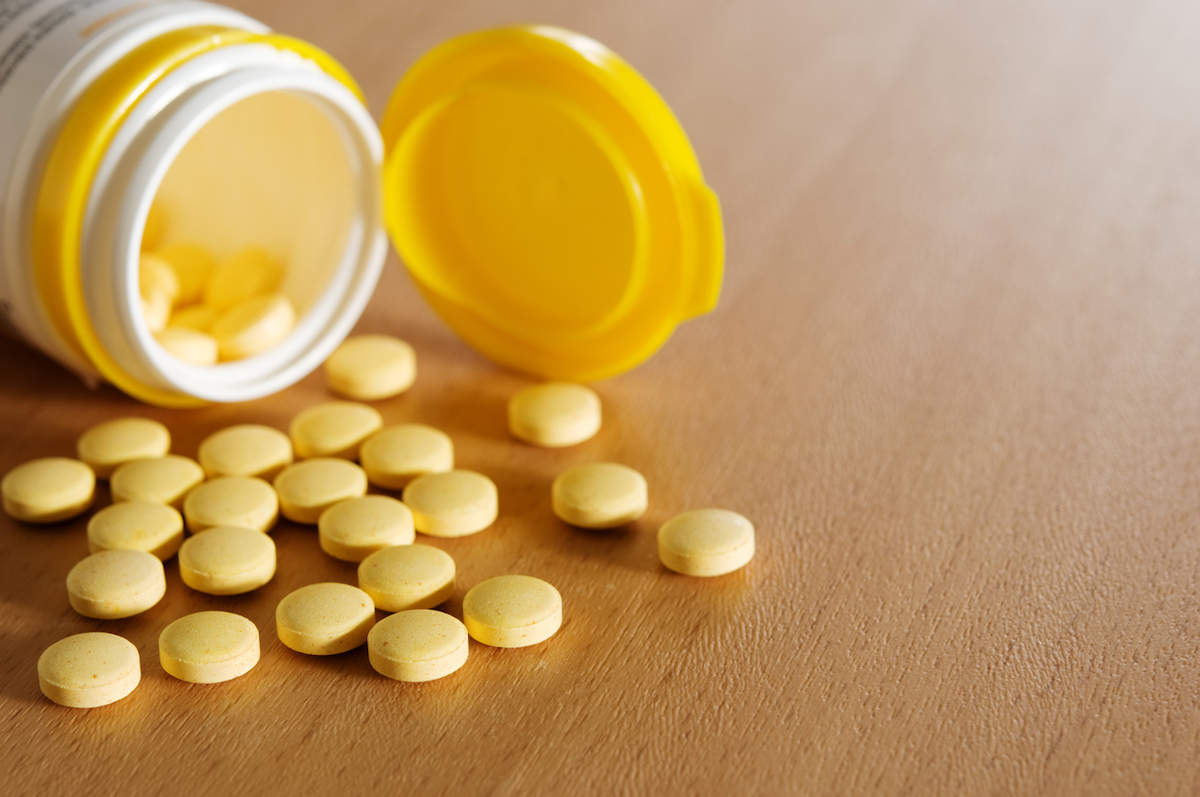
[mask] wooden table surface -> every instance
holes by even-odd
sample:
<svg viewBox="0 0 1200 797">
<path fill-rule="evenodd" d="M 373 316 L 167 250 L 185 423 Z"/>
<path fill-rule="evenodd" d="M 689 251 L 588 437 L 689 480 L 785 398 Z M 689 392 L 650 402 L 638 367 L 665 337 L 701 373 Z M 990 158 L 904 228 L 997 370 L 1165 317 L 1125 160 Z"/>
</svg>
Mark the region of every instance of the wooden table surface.
<svg viewBox="0 0 1200 797">
<path fill-rule="evenodd" d="M 539 647 L 506 651 L 473 644 L 468 664 L 451 678 L 405 685 L 374 674 L 364 649 L 324 659 L 292 653 L 274 635 L 274 606 L 288 591 L 317 580 L 355 581 L 355 568 L 322 555 L 312 529 L 280 523 L 278 577 L 252 595 L 217 599 L 189 591 L 169 562 L 167 598 L 128 621 L 89 621 L 69 609 L 63 578 L 86 552 L 85 519 L 41 529 L 0 518 L 0 757 L 9 773 L 0 793 L 493 794 L 1197 794 L 1200 783 L 1200 155 L 1199 5 L 1181 0 L 915 0 L 516 2 L 405 3 L 242 0 L 231 5 L 332 52 L 360 79 L 375 114 L 406 67 L 437 41 L 484 26 L 529 21 L 559 24 L 599 38 L 636 66 L 674 107 L 724 208 L 728 275 L 717 311 L 682 326 L 663 351 L 633 373 L 598 384 L 607 422 L 596 439 L 566 451 L 533 450 L 506 436 L 504 402 L 528 380 L 497 368 L 459 342 L 423 304 L 394 256 L 359 330 L 395 333 L 417 347 L 420 379 L 404 396 L 377 403 L 387 422 L 430 422 L 454 437 L 460 465 L 488 473 L 500 486 L 501 518 L 477 537 L 427 541 L 459 562 L 459 591 L 445 609 L 459 616 L 465 589 L 494 574 L 532 573 L 557 585 L 565 601 L 563 630 Z M 298 409 L 329 398 L 319 374 L 268 400 L 189 411 L 148 409 L 108 387 L 94 391 L 20 344 L 0 342 L 0 473 L 36 455 L 72 455 L 76 436 L 93 422 L 130 413 L 160 419 L 175 431 L 174 451 L 191 456 L 204 435 L 236 421 L 285 426 Z M 44 647 L 71 633 L 101 629 L 127 636 L 142 652 L 143 684 L 123 702 L 89 711 L 60 708 L 40 696 L 34 664 Z M 217 608 L 245 613 L 262 631 L 263 661 L 247 676 L 221 686 L 187 685 L 164 674 L 157 661 L 157 634 L 182 613 Z M 655 529 L 674 513 L 706 505 L 736 509 L 758 526 L 758 556 L 741 572 L 709 580 L 675 576 L 657 562 Z M 549 483 L 566 465 L 593 460 L 623 461 L 648 477 L 651 510 L 627 530 L 591 533 L 566 527 L 551 515 Z"/>
</svg>

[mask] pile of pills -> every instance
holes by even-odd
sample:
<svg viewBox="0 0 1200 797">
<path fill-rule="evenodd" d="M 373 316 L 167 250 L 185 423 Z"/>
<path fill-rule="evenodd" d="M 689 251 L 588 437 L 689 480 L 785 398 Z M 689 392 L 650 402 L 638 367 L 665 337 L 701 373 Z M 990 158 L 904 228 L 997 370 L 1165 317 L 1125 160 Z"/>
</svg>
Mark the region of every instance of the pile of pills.
<svg viewBox="0 0 1200 797">
<path fill-rule="evenodd" d="M 177 243 L 142 252 L 139 262 L 139 287 L 142 319 L 161 346 L 178 359 L 193 365 L 205 366 L 252 357 L 280 344 L 295 328 L 297 313 L 290 300 L 279 291 L 285 274 L 283 264 L 261 248 L 247 247 L 220 261 L 199 244 Z"/>
<path fill-rule="evenodd" d="M 386 425 L 376 409 L 353 401 L 331 401 L 308 408 L 294 418 L 287 433 L 261 425 L 237 425 L 215 432 L 199 445 L 197 461 L 171 453 L 167 427 L 145 418 L 121 418 L 96 425 L 79 437 L 76 459 L 50 457 L 18 466 L 0 484 L 5 512 L 21 521 L 48 524 L 76 516 L 91 507 L 97 478 L 109 480 L 114 503 L 94 514 L 86 527 L 90 554 L 70 571 L 66 585 L 70 605 L 83 616 L 101 619 L 127 618 L 155 606 L 167 592 L 163 563 L 177 554 L 181 579 L 190 589 L 216 596 L 248 593 L 268 583 L 276 574 L 276 548 L 269 535 L 280 515 L 294 523 L 316 525 L 320 549 L 335 559 L 358 563 L 358 584 L 313 583 L 287 594 L 276 607 L 276 634 L 286 647 L 309 655 L 333 655 L 365 645 L 375 670 L 395 680 L 418 682 L 445 677 L 466 663 L 470 638 L 488 646 L 510 648 L 539 644 L 557 632 L 563 621 L 563 601 L 556 587 L 531 575 L 513 574 L 486 579 L 465 592 L 462 621 L 436 608 L 456 593 L 456 562 L 441 549 L 418 543 L 416 534 L 458 538 L 483 531 L 495 522 L 499 508 L 497 487 L 485 474 L 454 468 L 454 445 L 444 432 L 419 424 Z M 48 647 L 38 662 L 39 681 L 46 696 L 62 705 L 86 707 L 108 704 L 130 693 L 141 679 L 137 650 L 116 635 L 87 632 Z M 158 643 L 163 671 L 188 682 L 217 684 L 252 670 L 260 656 L 259 630 L 246 618 L 232 612 L 204 611 L 178 618 L 163 630 Z M 693 576 L 717 576 L 743 567 L 754 554 L 754 530 L 748 519 L 724 509 L 687 511 L 664 524 L 658 534 L 659 559 L 670 570 Z M 640 473 L 620 463 L 578 464 L 560 474 L 551 487 L 552 511 L 567 524 L 595 530 L 623 526 L 642 517 L 648 506 L 648 485 Z M 513 437 L 543 447 L 574 446 L 600 430 L 601 404 L 594 391 L 579 385 L 550 383 L 523 389 L 510 400 L 508 418 Z M 341 396 L 366 400 L 395 394 L 412 384 L 416 364 L 407 343 L 377 335 L 348 340 L 325 365 L 330 388 Z M 173 266 L 170 249 L 158 253 L 176 279 L 173 300 L 205 297 L 203 307 L 239 308 L 259 299 L 274 284 L 264 276 L 228 284 L 195 251 Z M 370 488 L 401 494 L 367 494 Z M 377 610 L 391 615 L 376 623 Z"/>
</svg>

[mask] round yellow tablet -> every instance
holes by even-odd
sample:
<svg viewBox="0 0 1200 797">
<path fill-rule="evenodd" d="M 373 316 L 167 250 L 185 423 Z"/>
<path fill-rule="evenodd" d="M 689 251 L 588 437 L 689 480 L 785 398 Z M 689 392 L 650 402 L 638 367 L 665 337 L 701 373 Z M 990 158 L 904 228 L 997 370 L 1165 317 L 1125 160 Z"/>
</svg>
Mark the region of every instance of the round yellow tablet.
<svg viewBox="0 0 1200 797">
<path fill-rule="evenodd" d="M 274 486 L 279 498 L 281 512 L 287 519 L 304 524 L 317 524 L 324 511 L 341 501 L 362 496 L 366 493 L 367 479 L 363 470 L 357 465 L 342 459 L 321 457 L 304 461 L 287 466 L 274 480 Z"/>
<path fill-rule="evenodd" d="M 563 447 L 577 444 L 592 438 L 601 428 L 601 403 L 596 393 L 583 385 L 568 383 L 547 383 L 526 387 L 511 398 L 508 405 L 508 418 L 510 431 L 518 439 L 544 447 Z"/>
<path fill-rule="evenodd" d="M 330 655 L 344 652 L 365 644 L 369 632 L 375 623 L 375 609 L 370 597 L 363 591 L 347 584 L 327 582 L 309 585 L 287 595 L 278 605 L 276 615 L 278 637 L 287 647 L 302 653 L 317 655 Z"/>
<path fill-rule="evenodd" d="M 269 531 L 275 524 L 279 510 L 279 502 L 275 491 L 265 480 L 249 477 L 219 477 L 195 487 L 186 497 L 184 503 L 184 514 L 189 532 L 196 533 L 215 526 L 234 526 L 250 528 L 263 532 Z"/>
<path fill-rule="evenodd" d="M 230 680 L 246 673 L 260 660 L 260 646 L 259 633 L 254 623 L 241 615 L 222 611 L 204 611 L 187 615 L 174 621 L 163 630 L 159 638 L 160 663 L 167 673 L 181 680 L 194 683 L 217 683 Z"/>
<path fill-rule="evenodd" d="M 88 522 L 87 531 L 89 550 L 93 553 L 112 550 L 131 550 L 147 552 L 161 561 L 168 559 L 178 551 L 183 539 L 183 519 L 177 510 L 165 504 L 142 501 L 115 503 L 97 512 Z"/>
<path fill-rule="evenodd" d="M 304 459 L 315 457 L 336 457 L 353 460 L 357 459 L 360 444 L 382 427 L 382 417 L 377 410 L 368 406 L 352 402 L 326 402 L 306 409 L 296 416 L 290 424 L 290 435 L 297 457 Z"/>
<path fill-rule="evenodd" d="M 154 337 L 161 346 L 174 357 L 188 364 L 200 366 L 214 366 L 219 360 L 219 347 L 217 339 L 202 331 L 181 326 L 169 326 L 155 333 Z"/>
<path fill-rule="evenodd" d="M 168 307 L 178 299 L 181 288 L 178 277 L 167 261 L 154 254 L 141 254 L 139 260 L 139 291 L 142 297 L 148 297 L 157 292 L 166 296 L 168 300 Z"/>
<path fill-rule="evenodd" d="M 450 555 L 432 546 L 413 544 L 385 548 L 372 554 L 362 561 L 358 569 L 359 586 L 371 597 L 378 609 L 389 612 L 432 608 L 448 600 L 454 594 L 456 570 L 455 562 Z"/>
<path fill-rule="evenodd" d="M 383 399 L 397 395 L 410 387 L 414 383 L 416 372 L 416 360 L 413 348 L 406 342 L 388 335 L 371 334 L 347 338 L 326 361 L 324 368 L 328 386 L 334 393 L 360 401 Z"/>
<path fill-rule="evenodd" d="M 165 594 L 166 586 L 164 571 L 161 561 L 150 553 L 137 550 L 108 550 L 93 554 L 79 562 L 69 571 L 66 582 L 70 604 L 81 615 L 99 619 L 117 619 L 133 616 L 149 609 L 158 603 Z"/>
<path fill-rule="evenodd" d="M 292 444 L 288 436 L 279 430 L 264 425 L 246 424 L 226 428 L 214 433 L 201 442 L 198 451 L 199 463 L 209 477 L 220 476 L 248 476 L 272 481 L 282 469 L 293 462 Z"/>
<path fill-rule="evenodd" d="M 176 276 L 179 288 L 175 303 L 182 305 L 198 302 L 203 298 L 204 290 L 216 266 L 216 260 L 207 249 L 199 245 L 186 243 L 173 243 L 158 249 L 154 253 L 167 263 Z"/>
<path fill-rule="evenodd" d="M 276 545 L 269 536 L 253 529 L 233 527 L 215 527 L 186 539 L 179 551 L 179 567 L 182 581 L 194 590 L 214 595 L 229 595 L 249 592 L 268 583 L 276 572 Z"/>
<path fill-rule="evenodd" d="M 413 513 L 416 530 L 436 537 L 457 537 L 472 534 L 487 528 L 495 521 L 498 511 L 498 498 L 495 483 L 481 474 L 466 470 L 454 470 L 449 472 L 426 474 L 412 481 L 404 490 L 403 500 Z"/>
<path fill-rule="evenodd" d="M 90 428 L 82 434 L 77 443 L 78 458 L 89 465 L 99 479 L 107 479 L 118 466 L 134 460 L 161 457 L 168 453 L 171 440 L 169 430 L 162 424 L 149 419 L 137 417 L 126 417 L 103 422 Z"/>
<path fill-rule="evenodd" d="M 701 509 L 683 513 L 666 522 L 658 531 L 658 548 L 661 561 L 669 569 L 686 575 L 699 576 L 717 576 L 739 569 L 752 559 L 755 549 L 754 527 L 748 519 L 731 511 L 719 509 Z"/>
<path fill-rule="evenodd" d="M 622 526 L 640 518 L 646 512 L 648 499 L 647 483 L 641 474 L 629 467 L 613 463 L 589 463 L 570 468 L 555 479 L 552 486 L 552 504 L 554 513 L 565 522 L 578 527 L 600 529 Z"/>
<path fill-rule="evenodd" d="M 95 486 L 95 475 L 89 466 L 77 460 L 60 457 L 48 457 L 27 462 L 11 470 L 0 483 L 4 510 L 11 518 L 32 523 L 51 523 L 75 517 L 85 511 L 93 501 Z"/>
<path fill-rule="evenodd" d="M 281 263 L 264 250 L 254 247 L 248 247 L 219 262 L 213 270 L 211 278 L 204 287 L 204 303 L 219 310 L 224 310 L 256 297 L 275 292 L 283 279 L 284 269 Z"/>
<path fill-rule="evenodd" d="M 562 621 L 562 602 L 560 594 L 552 585 L 538 578 L 522 575 L 504 575 L 489 579 L 473 587 L 464 597 L 463 606 L 465 626 L 471 637 L 488 646 L 511 648 L 529 646 L 548 639 L 560 628 Z"/>
<path fill-rule="evenodd" d="M 37 666 L 40 688 L 44 695 L 55 703 L 69 707 L 90 708 L 110 704 L 130 694 L 140 681 L 140 660 L 137 649 L 132 643 L 117 635 L 100 632 L 88 632 L 74 635 L 58 641 L 46 649 L 39 658 Z"/>
<path fill-rule="evenodd" d="M 184 497 L 189 491 L 204 480 L 204 472 L 200 465 L 190 458 L 176 455 L 168 455 L 160 458 L 133 461 L 122 465 L 114 471 L 110 478 L 112 497 L 115 502 L 140 501 L 166 504 L 181 510 Z"/>
<path fill-rule="evenodd" d="M 162 291 L 155 291 L 140 298 L 142 320 L 151 333 L 157 334 L 165 329 L 170 319 L 172 306 L 170 297 Z"/>
<path fill-rule="evenodd" d="M 207 332 L 218 315 L 215 309 L 206 305 L 193 305 L 178 309 L 171 315 L 168 324 L 168 329 L 173 328 L 189 329 L 201 332 Z"/>
<path fill-rule="evenodd" d="M 453 443 L 446 434 L 434 428 L 419 424 L 403 424 L 386 428 L 372 435 L 361 445 L 360 456 L 361 463 L 371 483 L 387 489 L 403 489 L 413 478 L 428 473 L 443 473 L 453 469 L 454 455 Z"/>
<path fill-rule="evenodd" d="M 210 329 L 211 335 L 217 339 L 220 359 L 228 361 L 246 358 L 262 353 L 286 339 L 296 324 L 296 312 L 290 301 L 281 294 L 271 294 L 251 299 L 230 308 L 216 318 Z"/>
<path fill-rule="evenodd" d="M 372 553 L 388 547 L 410 545 L 415 537 L 412 512 L 402 502 L 387 496 L 370 495 L 345 500 L 330 507 L 320 515 L 318 523 L 320 547 L 329 555 L 344 561 L 360 562 Z"/>
<path fill-rule="evenodd" d="M 468 635 L 464 624 L 446 613 L 424 609 L 399 612 L 384 619 L 374 626 L 368 636 L 369 662 L 377 672 L 391 679 L 407 682 L 425 682 L 446 676 L 461 668 L 467 659 L 469 648 Z"/>
</svg>

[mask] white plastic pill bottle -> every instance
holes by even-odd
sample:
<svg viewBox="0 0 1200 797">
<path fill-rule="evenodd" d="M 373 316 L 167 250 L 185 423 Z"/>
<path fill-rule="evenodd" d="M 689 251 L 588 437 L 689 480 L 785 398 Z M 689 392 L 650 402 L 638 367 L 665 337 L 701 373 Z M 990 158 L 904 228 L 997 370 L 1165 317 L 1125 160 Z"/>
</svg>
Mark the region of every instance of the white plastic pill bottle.
<svg viewBox="0 0 1200 797">
<path fill-rule="evenodd" d="M 658 349 L 679 322 L 713 308 L 719 291 L 724 253 L 719 209 L 682 130 L 661 98 L 625 63 L 591 39 L 554 28 L 516 28 L 470 34 L 438 47 L 408 71 L 378 128 L 349 74 L 315 46 L 275 33 L 241 13 L 204 2 L 127 0 L 0 0 L 0 323 L 88 380 L 106 380 L 139 399 L 166 407 L 247 400 L 277 392 L 315 369 L 348 334 L 372 295 L 387 249 L 387 229 L 422 294 L 461 337 L 503 365 L 541 376 L 585 381 L 628 370 Z M 150 235 L 161 244 L 195 243 L 221 258 L 255 245 L 287 266 L 280 290 L 297 309 L 298 323 L 285 341 L 249 359 L 204 367 L 179 361 L 158 344 L 142 316 L 138 259 Z"/>
</svg>

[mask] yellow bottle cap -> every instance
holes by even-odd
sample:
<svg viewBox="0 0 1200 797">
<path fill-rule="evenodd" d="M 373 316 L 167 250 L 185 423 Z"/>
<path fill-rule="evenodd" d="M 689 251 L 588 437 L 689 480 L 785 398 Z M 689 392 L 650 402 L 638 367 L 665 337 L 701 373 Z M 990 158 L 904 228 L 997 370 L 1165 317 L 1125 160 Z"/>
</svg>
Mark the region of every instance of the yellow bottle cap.
<svg viewBox="0 0 1200 797">
<path fill-rule="evenodd" d="M 499 363 L 549 379 L 588 381 L 626 372 L 656 352 L 680 322 L 713 309 L 719 293 L 723 264 L 722 225 L 716 195 L 706 186 L 687 137 L 661 96 L 625 62 L 594 40 L 561 29 L 539 26 L 482 31 L 450 40 L 424 56 L 405 77 L 391 98 L 381 126 L 387 151 L 384 173 L 387 225 L 398 250 L 420 289 L 441 317 L 469 343 Z"/>
</svg>

